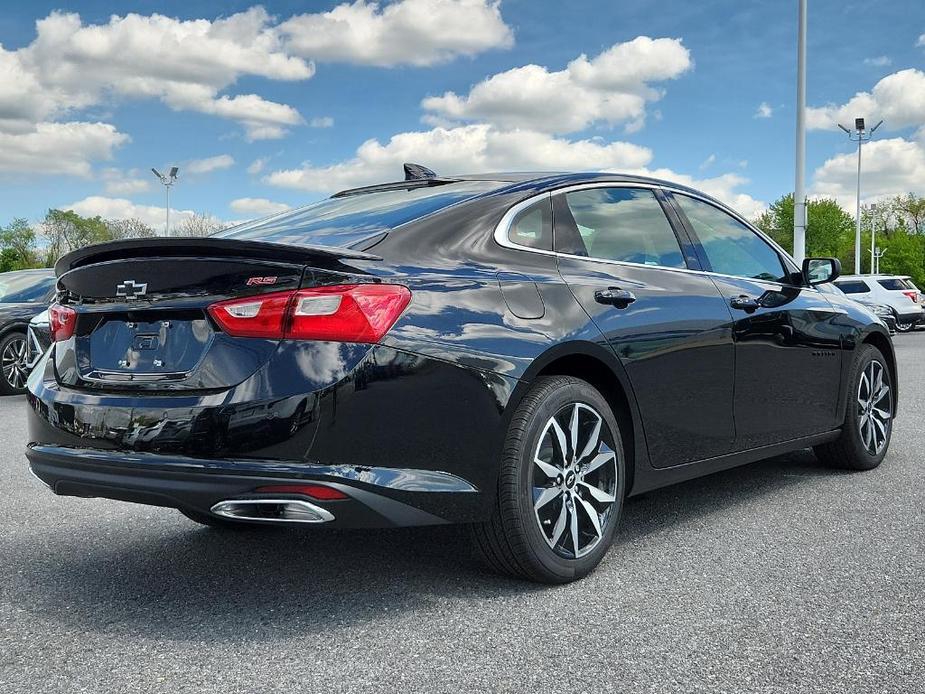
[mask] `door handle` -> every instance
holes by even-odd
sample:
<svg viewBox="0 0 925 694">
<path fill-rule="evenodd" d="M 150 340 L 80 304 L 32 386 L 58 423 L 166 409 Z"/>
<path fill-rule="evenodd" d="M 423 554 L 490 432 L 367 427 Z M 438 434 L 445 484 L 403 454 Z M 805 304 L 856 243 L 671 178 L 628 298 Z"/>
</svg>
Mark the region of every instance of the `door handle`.
<svg viewBox="0 0 925 694">
<path fill-rule="evenodd" d="M 757 299 L 744 295 L 739 295 L 741 296 L 733 297 L 730 301 L 730 306 L 735 309 L 747 311 L 747 313 L 751 313 L 760 308 L 761 304 Z"/>
<path fill-rule="evenodd" d="M 637 300 L 633 292 L 615 287 L 610 287 L 604 290 L 599 290 L 595 292 L 594 297 L 596 302 L 608 305 L 612 305 L 618 308 L 625 308 Z"/>
</svg>

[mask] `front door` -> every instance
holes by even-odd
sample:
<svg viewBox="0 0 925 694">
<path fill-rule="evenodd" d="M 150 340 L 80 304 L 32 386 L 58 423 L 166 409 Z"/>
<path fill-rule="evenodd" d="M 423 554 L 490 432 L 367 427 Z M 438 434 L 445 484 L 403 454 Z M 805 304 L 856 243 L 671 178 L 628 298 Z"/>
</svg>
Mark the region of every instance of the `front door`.
<svg viewBox="0 0 925 694">
<path fill-rule="evenodd" d="M 725 211 L 703 200 L 677 193 L 671 196 L 688 228 L 704 266 L 713 272 L 711 276 L 728 305 L 732 316 L 736 351 L 734 412 L 737 435 L 736 450 L 744 450 L 832 430 L 841 424 L 841 414 L 837 410 L 843 353 L 842 329 L 837 322 L 840 314 L 818 290 L 802 285 L 789 261 L 755 231 Z"/>
<path fill-rule="evenodd" d="M 698 262 L 683 230 L 678 234 L 669 221 L 660 191 L 642 187 L 623 187 L 613 184 L 574 189 L 554 196 L 554 233 L 560 273 L 586 312 L 591 316 L 627 372 L 642 418 L 652 466 L 668 467 L 731 452 L 735 437 L 732 406 L 734 386 L 734 352 L 728 308 L 707 274 L 689 271 L 689 264 Z"/>
</svg>

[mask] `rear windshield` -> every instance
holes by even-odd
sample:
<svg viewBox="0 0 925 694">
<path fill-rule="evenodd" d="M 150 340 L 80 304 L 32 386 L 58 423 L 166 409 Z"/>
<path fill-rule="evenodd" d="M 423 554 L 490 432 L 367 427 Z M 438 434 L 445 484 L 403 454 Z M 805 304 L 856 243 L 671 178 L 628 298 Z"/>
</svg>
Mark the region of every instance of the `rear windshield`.
<svg viewBox="0 0 925 694">
<path fill-rule="evenodd" d="M 897 278 L 893 278 L 889 279 L 884 279 L 878 280 L 878 283 L 885 289 L 893 291 L 900 290 L 898 291 L 911 289 L 909 285 L 905 280 Z"/>
<path fill-rule="evenodd" d="M 357 194 L 338 198 L 329 198 L 297 209 L 239 225 L 215 234 L 216 237 L 245 240 L 258 240 L 292 245 L 350 247 L 378 234 L 461 201 L 498 188 L 506 184 L 495 181 L 463 181 L 440 185 Z"/>
<path fill-rule="evenodd" d="M 55 278 L 52 274 L 30 273 L 13 273 L 0 274 L 0 303 L 43 303 L 53 287 L 55 282 Z"/>
<path fill-rule="evenodd" d="M 847 294 L 851 294 L 866 293 L 870 291 L 869 286 L 863 281 L 846 281 L 842 282 L 835 282 L 836 286 L 842 291 Z"/>
</svg>

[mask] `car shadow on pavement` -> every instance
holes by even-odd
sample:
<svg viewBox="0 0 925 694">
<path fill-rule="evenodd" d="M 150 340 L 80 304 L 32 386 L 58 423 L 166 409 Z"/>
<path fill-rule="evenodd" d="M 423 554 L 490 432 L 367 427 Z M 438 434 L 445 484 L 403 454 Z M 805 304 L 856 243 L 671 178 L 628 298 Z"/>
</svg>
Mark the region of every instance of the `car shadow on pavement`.
<svg viewBox="0 0 925 694">
<path fill-rule="evenodd" d="M 42 553 L 19 550 L 25 562 L 9 590 L 12 601 L 37 618 L 84 630 L 117 630 L 179 640 L 270 640 L 320 633 L 354 625 L 401 617 L 416 610 L 443 609 L 447 601 L 472 603 L 517 594 L 570 589 L 535 585 L 490 574 L 472 557 L 466 528 L 447 527 L 319 532 L 272 528 L 241 531 L 222 531 L 199 527 L 168 510 L 131 507 L 139 522 L 133 525 L 119 512 L 93 528 L 62 528 L 59 536 L 44 545 Z M 634 551 L 629 545 L 643 537 L 651 538 L 680 524 L 746 504 L 810 477 L 845 474 L 824 469 L 807 450 L 646 494 L 627 502 L 620 534 L 621 554 Z M 79 535 L 84 553 L 73 553 L 70 534 Z M 597 571 L 620 572 L 620 562 L 605 562 Z"/>
</svg>

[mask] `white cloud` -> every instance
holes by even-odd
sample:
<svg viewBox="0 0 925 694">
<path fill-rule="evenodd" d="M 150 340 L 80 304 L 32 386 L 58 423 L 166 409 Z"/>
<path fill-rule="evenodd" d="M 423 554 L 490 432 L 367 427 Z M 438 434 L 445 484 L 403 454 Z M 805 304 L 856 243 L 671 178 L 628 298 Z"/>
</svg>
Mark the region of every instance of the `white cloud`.
<svg viewBox="0 0 925 694">
<path fill-rule="evenodd" d="M 165 226 L 165 208 L 151 205 L 140 205 L 123 198 L 113 198 L 101 196 L 90 196 L 81 200 L 61 207 L 66 210 L 70 209 L 83 216 L 99 216 L 105 219 L 123 219 L 136 218 L 155 229 L 159 233 L 163 234 Z M 170 213 L 171 228 L 196 214 L 193 210 L 180 210 L 171 208 Z"/>
<path fill-rule="evenodd" d="M 590 140 L 570 141 L 527 130 L 500 131 L 487 124 L 472 125 L 395 134 L 385 145 L 374 139 L 363 142 L 352 159 L 329 166 L 305 166 L 298 169 L 275 171 L 264 179 L 272 185 L 303 190 L 328 192 L 338 189 L 400 178 L 403 162 L 419 160 L 442 175 L 502 170 L 583 169 L 644 166 L 652 158 L 648 148 L 621 142 L 602 144 Z"/>
<path fill-rule="evenodd" d="M 883 118 L 885 128 L 896 129 L 913 126 L 920 127 L 925 123 L 925 73 L 917 69 L 905 69 L 886 76 L 878 82 L 870 92 L 859 92 L 843 105 L 832 104 L 822 107 L 807 109 L 807 127 L 811 129 L 835 129 L 838 122 L 850 127 L 856 117 L 864 117 L 871 126 Z"/>
<path fill-rule="evenodd" d="M 713 152 L 700 164 L 699 169 L 704 170 L 708 168 L 714 164 L 716 160 L 716 156 Z"/>
<path fill-rule="evenodd" d="M 628 42 L 617 44 L 592 59 L 582 55 L 569 63 L 565 69 L 551 72 L 544 66 L 530 64 L 493 75 L 473 87 L 464 97 L 452 92 L 423 99 L 422 107 L 430 112 L 426 117 L 429 124 L 445 124 L 452 121 L 479 121 L 491 123 L 503 128 L 527 128 L 538 131 L 560 133 L 580 131 L 594 123 L 626 123 L 629 131 L 638 130 L 644 124 L 646 103 L 661 99 L 662 93 L 648 84 L 677 77 L 692 67 L 691 55 L 679 39 L 640 37 Z"/>
<path fill-rule="evenodd" d="M 271 102 L 253 94 L 219 95 L 243 76 L 253 75 L 276 80 L 303 80 L 312 77 L 315 67 L 304 59 L 286 54 L 270 16 L 260 7 L 253 8 L 218 20 L 180 20 L 156 14 L 112 16 L 107 24 L 84 24 L 78 14 L 54 12 L 36 22 L 36 38 L 25 47 L 11 53 L 0 48 L 0 121 L 25 119 L 31 123 L 60 117 L 76 109 L 82 109 L 119 98 L 157 98 L 175 110 L 193 110 L 241 122 L 253 140 L 269 132 L 278 136 L 288 126 L 301 124 L 301 116 L 290 106 Z"/>
<path fill-rule="evenodd" d="M 229 168 L 234 165 L 234 161 L 233 157 L 227 154 L 223 154 L 207 158 L 194 160 L 188 162 L 185 167 L 188 173 L 195 174 L 206 174 L 215 171 Z"/>
<path fill-rule="evenodd" d="M 763 118 L 761 119 L 771 118 L 773 114 L 773 107 L 766 102 L 762 102 L 758 107 L 753 117 L 756 118 Z"/>
<path fill-rule="evenodd" d="M 319 61 L 334 61 L 383 66 L 407 65 L 424 66 L 447 61 L 457 56 L 469 56 L 494 48 L 507 48 L 513 44 L 513 34 L 502 18 L 499 0 L 398 0 L 382 6 L 378 3 L 357 0 L 351 4 L 344 3 L 327 12 L 296 15 L 278 26 L 286 38 L 287 48 L 297 54 Z"/>
<path fill-rule="evenodd" d="M 233 200 L 228 204 L 232 211 L 241 215 L 263 216 L 282 212 L 291 209 L 289 205 L 282 203 L 274 202 L 264 198 L 252 198 L 246 197 Z"/>
<path fill-rule="evenodd" d="M 0 131 L 0 171 L 25 173 L 60 174 L 90 176 L 92 160 L 111 160 L 114 149 L 129 141 L 130 137 L 117 131 L 113 125 L 102 123 L 71 122 L 63 123 L 40 122 L 30 129 L 7 132 Z"/>
<path fill-rule="evenodd" d="M 264 157 L 254 160 L 247 168 L 247 173 L 254 175 L 258 174 L 263 171 L 268 161 L 268 157 Z"/>
<path fill-rule="evenodd" d="M 918 37 L 916 44 L 917 47 L 925 47 L 925 32 Z"/>
<path fill-rule="evenodd" d="M 334 118 L 327 116 L 322 117 L 318 117 L 312 118 L 309 122 L 310 127 L 317 128 L 328 128 L 333 127 L 334 123 Z"/>
<path fill-rule="evenodd" d="M 349 160 L 326 166 L 306 165 L 298 169 L 275 171 L 264 177 L 267 183 L 281 187 L 317 192 L 326 192 L 401 178 L 403 162 L 418 161 L 445 175 L 478 172 L 530 170 L 597 170 L 656 176 L 698 188 L 717 197 L 750 217 L 764 209 L 765 204 L 739 191 L 748 181 L 735 173 L 700 180 L 666 169 L 649 169 L 653 153 L 647 148 L 624 142 L 603 142 L 598 139 L 570 140 L 532 131 L 521 130 L 503 131 L 485 123 L 451 128 L 438 127 L 428 131 L 398 133 L 385 144 L 373 139 L 364 142 Z"/>
<path fill-rule="evenodd" d="M 892 60 L 889 56 L 881 55 L 881 56 L 865 58 L 863 62 L 866 65 L 876 67 L 884 67 L 892 65 Z"/>
<path fill-rule="evenodd" d="M 909 192 L 925 195 L 925 143 L 901 138 L 879 139 L 863 145 L 862 166 L 862 201 Z M 850 211 L 855 208 L 857 175 L 857 155 L 856 150 L 830 158 L 814 172 L 811 191 L 814 195 L 832 197 Z"/>
<path fill-rule="evenodd" d="M 141 178 L 142 172 L 136 169 L 126 171 L 116 168 L 107 168 L 102 170 L 101 174 L 104 184 L 105 192 L 109 195 L 123 196 L 136 194 L 148 191 L 151 187 L 149 180 L 146 178 Z"/>
</svg>

